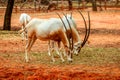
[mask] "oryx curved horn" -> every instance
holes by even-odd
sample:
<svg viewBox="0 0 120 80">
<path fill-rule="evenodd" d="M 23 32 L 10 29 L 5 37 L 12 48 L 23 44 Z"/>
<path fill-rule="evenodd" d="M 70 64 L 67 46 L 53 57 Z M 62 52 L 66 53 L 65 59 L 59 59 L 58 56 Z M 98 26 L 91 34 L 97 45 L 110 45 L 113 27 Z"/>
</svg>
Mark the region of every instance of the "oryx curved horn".
<svg viewBox="0 0 120 80">
<path fill-rule="evenodd" d="M 87 26 L 86 21 L 83 15 L 80 11 L 78 11 L 81 15 L 84 21 L 85 25 L 85 34 L 84 39 L 79 50 L 79 53 L 81 49 L 85 44 L 89 37 L 90 31 L 90 20 L 89 11 L 88 14 L 89 23 L 88 32 L 87 30 Z"/>
<path fill-rule="evenodd" d="M 88 23 L 89 27 L 88 25 L 88 31 L 87 36 L 85 42 L 88 40 L 90 33 L 90 27 L 91 27 L 90 23 L 90 19 L 89 10 L 88 12 Z"/>
<path fill-rule="evenodd" d="M 80 12 L 82 11 L 78 11 L 82 17 L 85 25 L 85 34 L 84 39 L 81 45 L 81 48 L 84 46 L 87 35 L 87 24 L 85 19 L 82 13 Z"/>
<path fill-rule="evenodd" d="M 59 14 L 57 13 L 56 13 L 59 17 L 63 24 L 66 31 L 67 31 L 67 28 L 63 20 Z M 66 33 L 68 41 L 69 41 L 69 46 L 70 44 L 69 49 L 71 49 L 71 45 L 70 40 L 67 33 Z"/>
<path fill-rule="evenodd" d="M 69 38 L 70 45 L 70 49 L 73 50 L 73 40 L 72 29 L 69 21 L 64 13 L 63 14 L 65 17 L 68 23 L 71 33 L 72 45 Z M 71 59 L 73 55 L 71 53 Z"/>
<path fill-rule="evenodd" d="M 72 46 L 71 44 L 70 42 L 71 48 L 72 51 L 73 49 L 73 40 L 72 29 L 69 21 L 64 13 L 63 14 L 65 17 L 67 21 L 71 32 L 72 40 Z"/>
</svg>

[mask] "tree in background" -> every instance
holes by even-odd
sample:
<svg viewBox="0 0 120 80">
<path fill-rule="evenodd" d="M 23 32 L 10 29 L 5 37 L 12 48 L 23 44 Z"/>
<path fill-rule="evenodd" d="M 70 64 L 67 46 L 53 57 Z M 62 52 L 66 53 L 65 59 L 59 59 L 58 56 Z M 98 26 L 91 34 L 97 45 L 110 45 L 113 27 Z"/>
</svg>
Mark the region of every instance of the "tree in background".
<svg viewBox="0 0 120 80">
<path fill-rule="evenodd" d="M 119 0 L 115 0 L 115 6 L 117 6 L 118 5 L 120 1 Z"/>
<path fill-rule="evenodd" d="M 68 0 L 69 8 L 69 10 L 72 10 L 72 0 Z"/>
<path fill-rule="evenodd" d="M 3 30 L 11 30 L 11 20 L 12 12 L 14 4 L 14 1 L 16 0 L 8 0 L 7 5 L 7 6 L 4 18 Z"/>
<path fill-rule="evenodd" d="M 80 8 L 80 4 L 82 4 L 82 8 L 85 9 L 86 6 L 87 8 L 87 4 L 90 3 L 92 4 L 92 9 L 93 11 L 97 11 L 97 7 L 96 0 L 78 0 L 78 8 Z M 100 1 L 102 0 L 98 0 Z"/>
<path fill-rule="evenodd" d="M 97 9 L 96 0 L 92 0 L 92 9 L 93 11 L 97 11 Z"/>
</svg>

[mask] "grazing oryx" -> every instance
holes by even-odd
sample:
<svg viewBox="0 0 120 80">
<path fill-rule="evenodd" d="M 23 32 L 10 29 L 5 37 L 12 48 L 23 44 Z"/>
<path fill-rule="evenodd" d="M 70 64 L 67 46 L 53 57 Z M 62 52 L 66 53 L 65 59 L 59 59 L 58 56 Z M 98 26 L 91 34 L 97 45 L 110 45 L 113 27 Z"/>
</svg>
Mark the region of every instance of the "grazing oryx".
<svg viewBox="0 0 120 80">
<path fill-rule="evenodd" d="M 85 29 L 86 33 L 85 34 L 84 40 L 82 43 L 79 36 L 79 34 L 76 28 L 76 24 L 72 16 L 70 15 L 64 15 L 64 17 L 62 19 L 63 23 L 66 27 L 66 31 L 65 29 L 66 34 L 68 34 L 69 41 L 71 37 L 73 40 L 73 50 L 72 50 L 74 54 L 76 54 L 77 55 L 80 51 L 82 47 L 83 47 L 87 40 L 89 36 L 90 32 L 90 22 L 89 23 L 88 32 L 87 31 L 87 25 L 84 17 L 80 11 L 79 12 L 81 15 L 84 21 L 85 25 Z M 56 43 L 58 43 L 58 46 L 59 48 L 54 47 L 55 42 L 54 41 L 50 41 L 52 42 L 49 42 L 48 52 L 50 55 L 50 50 L 54 50 L 55 49 L 58 54 L 60 46 L 60 41 Z M 72 34 L 69 27 L 69 26 L 71 26 Z M 90 18 L 88 13 L 88 15 L 89 21 L 90 21 Z M 61 19 L 60 15 L 59 16 Z"/>
<path fill-rule="evenodd" d="M 24 13 L 23 12 L 20 16 L 19 21 L 22 27 L 23 30 L 25 26 L 31 19 L 31 18 L 28 14 Z M 22 32 L 22 38 L 26 40 L 27 38 L 26 31 Z"/>
<path fill-rule="evenodd" d="M 53 40 L 54 41 L 62 41 L 63 44 L 67 55 L 68 55 L 67 57 L 68 61 L 72 61 L 71 54 L 70 56 L 71 52 L 69 48 L 70 45 L 65 32 L 64 29 L 64 27 L 60 19 L 52 18 L 48 20 L 46 20 L 41 23 L 41 20 L 39 19 L 32 19 L 25 27 L 22 31 L 19 32 L 22 32 L 26 30 L 27 31 L 27 35 L 28 41 L 26 45 L 25 54 L 25 58 L 27 63 L 29 61 L 28 57 L 28 53 L 30 50 L 32 46 L 36 40 L 37 39 L 39 39 L 45 41 Z M 60 53 L 61 60 L 64 61 L 64 60 L 61 54 Z M 52 54 L 52 58 L 53 62 L 55 61 L 53 56 Z"/>
<path fill-rule="evenodd" d="M 76 47 L 81 45 L 81 40 L 79 36 L 78 32 L 77 33 L 76 24 L 74 18 L 71 15 L 68 14 L 63 16 L 62 20 L 63 20 L 63 24 L 65 25 L 66 29 L 64 28 L 64 30 L 68 36 L 67 36 L 70 39 L 70 38 L 73 38 L 73 43 L 74 43 L 74 46 L 73 47 L 76 48 Z M 54 41 L 51 41 L 49 42 L 49 46 L 48 46 L 48 53 L 50 55 L 50 53 L 52 50 L 56 50 L 57 53 L 59 52 L 59 48 L 60 48 L 60 41 L 56 43 L 58 43 L 58 46 L 59 48 L 56 47 L 54 47 L 54 45 L 55 44 Z M 69 24 L 71 25 L 71 29 L 72 29 L 72 34 L 70 29 Z M 67 21 L 67 20 L 69 20 Z M 68 22 L 69 21 L 69 23 Z M 74 36 L 72 37 L 72 36 Z M 67 18 L 67 19 L 66 19 Z M 59 19 L 58 19 L 59 20 Z M 51 51 L 50 51 L 51 50 Z"/>
<path fill-rule="evenodd" d="M 82 14 L 80 13 L 82 16 L 84 20 L 85 24 L 86 33 L 84 39 L 85 40 L 81 43 L 79 36 L 79 35 L 76 29 L 74 19 L 73 21 L 69 20 L 69 19 L 73 18 L 69 15 L 68 14 L 66 19 L 65 17 L 65 15 L 62 19 L 64 23 L 67 23 L 64 25 L 68 26 L 66 28 L 67 28 L 69 29 L 65 31 L 65 29 L 64 27 L 63 29 L 63 23 L 59 20 L 61 19 L 54 18 L 48 19 L 50 20 L 45 20 L 35 19 L 31 20 L 29 24 L 27 24 L 23 31 L 26 30 L 27 30 L 28 34 L 27 32 L 28 36 L 28 42 L 26 46 L 26 50 L 25 54 L 26 54 L 25 58 L 28 63 L 28 59 L 27 52 L 30 51 L 30 50 L 36 39 L 44 40 L 49 41 L 47 40 L 57 41 L 59 43 L 61 40 L 63 44 L 67 53 L 67 55 L 68 61 L 72 61 L 71 54 L 71 50 L 69 49 L 70 45 L 69 44 L 69 40 L 66 39 L 69 38 L 73 37 L 74 45 L 74 49 L 72 50 L 77 52 L 75 53 L 78 53 L 82 47 L 83 47 L 87 40 L 89 36 L 90 30 L 90 17 L 89 20 L 89 26 L 88 31 L 87 33 L 87 28 L 85 20 Z M 72 27 L 71 26 L 72 32 L 71 34 L 70 29 L 69 26 L 68 28 L 69 23 L 68 25 L 69 22 Z M 63 56 L 62 58 L 62 54 L 59 54 L 61 58 L 62 61 L 64 61 Z M 53 56 L 52 54 L 52 58 L 53 62 L 55 61 Z M 69 35 L 67 35 L 66 37 L 65 32 Z M 68 24 L 67 21 L 67 19 L 68 20 Z"/>
</svg>

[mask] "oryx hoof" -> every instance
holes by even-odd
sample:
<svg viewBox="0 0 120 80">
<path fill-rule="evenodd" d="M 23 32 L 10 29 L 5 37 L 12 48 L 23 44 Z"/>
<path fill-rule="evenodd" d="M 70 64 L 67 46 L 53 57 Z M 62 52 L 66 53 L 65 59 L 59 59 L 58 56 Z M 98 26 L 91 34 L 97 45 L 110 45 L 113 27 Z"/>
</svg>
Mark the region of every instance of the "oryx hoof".
<svg viewBox="0 0 120 80">
<path fill-rule="evenodd" d="M 27 63 L 29 63 L 29 60 L 24 61 Z"/>
<path fill-rule="evenodd" d="M 62 63 L 66 62 L 64 61 L 66 60 L 62 60 Z"/>
<path fill-rule="evenodd" d="M 73 63 L 73 59 L 72 59 L 67 60 L 71 63 L 72 61 Z"/>
<path fill-rule="evenodd" d="M 55 60 L 53 58 L 52 63 L 55 63 Z"/>
<path fill-rule="evenodd" d="M 76 54 L 77 57 L 79 54 Z"/>
</svg>

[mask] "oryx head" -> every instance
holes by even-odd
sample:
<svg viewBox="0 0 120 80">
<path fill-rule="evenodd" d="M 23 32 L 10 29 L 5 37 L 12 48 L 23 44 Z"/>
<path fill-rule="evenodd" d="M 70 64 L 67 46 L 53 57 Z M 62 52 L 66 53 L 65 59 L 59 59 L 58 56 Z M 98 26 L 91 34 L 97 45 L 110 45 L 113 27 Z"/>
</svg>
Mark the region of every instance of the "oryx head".
<svg viewBox="0 0 120 80">
<path fill-rule="evenodd" d="M 75 43 L 73 47 L 73 36 L 71 35 L 72 37 L 71 37 L 71 41 L 70 38 L 67 36 L 69 43 L 70 46 L 69 48 L 70 49 L 70 54 L 72 59 L 72 53 L 78 54 L 80 52 L 81 49 L 85 44 L 89 37 L 89 34 L 90 34 L 90 17 L 88 12 L 89 25 L 87 30 L 87 25 L 85 19 L 82 13 L 79 11 L 80 14 L 80 13 L 84 21 L 84 24 L 85 24 L 85 36 L 84 36 L 84 39 L 82 43 L 80 42 Z M 59 16 L 67 32 L 67 28 L 69 24 L 69 27 L 72 35 L 72 29 L 71 29 L 71 26 L 74 26 L 75 28 L 77 26 L 71 25 L 71 22 L 72 22 L 72 24 L 75 24 L 74 20 L 73 20 L 72 15 L 66 15 L 63 13 L 64 16 L 62 19 L 58 13 L 58 16 Z M 65 21 L 67 21 L 68 24 L 66 26 Z M 63 20 L 66 19 L 66 20 Z M 67 27 L 66 27 L 67 26 Z M 66 35 L 67 35 L 67 34 Z"/>
</svg>

